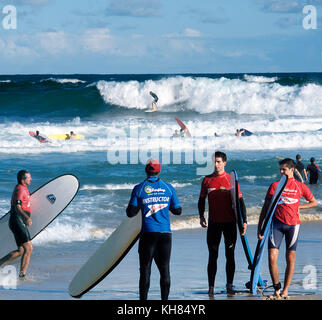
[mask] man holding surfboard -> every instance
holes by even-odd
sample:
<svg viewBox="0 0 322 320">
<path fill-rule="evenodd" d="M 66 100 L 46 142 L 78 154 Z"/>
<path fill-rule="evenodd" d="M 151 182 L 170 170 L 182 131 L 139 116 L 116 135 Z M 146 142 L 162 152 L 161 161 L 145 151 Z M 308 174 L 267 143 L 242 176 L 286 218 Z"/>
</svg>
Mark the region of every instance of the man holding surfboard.
<svg viewBox="0 0 322 320">
<path fill-rule="evenodd" d="M 233 286 L 233 282 L 235 270 L 235 261 L 234 254 L 237 237 L 236 219 L 233 211 L 230 191 L 231 187 L 230 182 L 230 175 L 224 171 L 227 161 L 227 157 L 225 153 L 218 151 L 213 155 L 214 167 L 215 169 L 214 173 L 205 177 L 202 182 L 200 195 L 198 203 L 198 208 L 200 220 L 200 225 L 205 228 L 207 227 L 206 220 L 204 216 L 206 199 L 208 196 L 209 210 L 207 237 L 207 242 L 209 253 L 208 268 L 207 266 L 209 288 L 208 295 L 213 297 L 214 293 L 215 278 L 217 270 L 217 260 L 222 233 L 225 241 L 226 265 L 226 273 L 227 283 L 226 288 L 228 294 L 234 294 Z M 247 226 L 246 209 L 240 190 L 238 190 L 240 204 L 244 222 L 242 236 L 246 233 Z"/>
<path fill-rule="evenodd" d="M 149 159 L 146 165 L 145 169 L 147 176 L 146 180 L 134 187 L 126 212 L 128 217 L 134 217 L 141 209 L 142 219 L 142 227 L 140 235 L 139 246 L 140 276 L 139 284 L 140 300 L 147 300 L 150 283 L 150 277 L 152 260 L 154 259 L 159 270 L 160 274 L 161 300 L 167 300 L 170 289 L 170 260 L 172 241 L 172 236 L 170 227 L 169 210 L 176 215 L 180 215 L 182 210 L 174 188 L 171 184 L 163 182 L 159 177 L 161 169 L 161 165 L 159 161 L 155 159 Z"/>
<path fill-rule="evenodd" d="M 11 252 L 0 260 L 0 266 L 21 256 L 22 256 L 19 277 L 20 279 L 24 279 L 30 260 L 33 249 L 29 232 L 28 227 L 32 225 L 32 221 L 30 217 L 30 194 L 28 188 L 32 180 L 29 172 L 25 170 L 20 170 L 17 175 L 17 179 L 18 183 L 13 192 L 11 200 L 11 207 L 9 225 L 10 230 L 13 232 L 18 249 Z"/>
<path fill-rule="evenodd" d="M 294 176 L 295 162 L 289 158 L 279 161 L 281 176 L 286 175 L 288 180 L 283 192 L 277 205 L 272 221 L 268 243 L 269 257 L 269 267 L 275 293 L 271 298 L 287 298 L 294 270 L 297 243 L 300 224 L 299 209 L 308 209 L 316 206 L 317 202 L 309 188 L 303 183 L 295 180 Z M 283 289 L 281 293 L 281 284 L 279 281 L 279 272 L 277 264 L 277 260 L 280 246 L 284 235 L 286 243 L 286 266 L 284 284 Z M 279 181 L 272 183 L 267 192 L 264 205 L 261 212 L 258 225 L 258 238 L 260 241 L 263 237 L 260 233 L 262 224 L 264 220 L 273 195 Z M 309 202 L 304 204 L 300 205 L 300 198 L 303 197 Z"/>
</svg>

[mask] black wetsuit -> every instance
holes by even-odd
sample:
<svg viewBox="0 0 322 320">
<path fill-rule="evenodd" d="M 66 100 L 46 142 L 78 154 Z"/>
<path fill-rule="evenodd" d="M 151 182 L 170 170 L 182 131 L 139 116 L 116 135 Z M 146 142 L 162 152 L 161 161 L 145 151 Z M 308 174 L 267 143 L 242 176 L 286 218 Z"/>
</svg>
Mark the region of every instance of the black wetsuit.
<svg viewBox="0 0 322 320">
<path fill-rule="evenodd" d="M 319 177 L 319 171 L 315 164 L 313 163 L 312 163 L 307 166 L 307 171 L 310 173 L 309 184 L 317 184 Z"/>
<path fill-rule="evenodd" d="M 150 279 L 151 265 L 154 258 L 154 260 L 160 273 L 160 280 L 161 300 L 167 300 L 169 295 L 170 287 L 170 266 L 169 268 L 171 252 L 172 236 L 172 233 L 149 232 L 141 235 L 140 239 L 139 244 L 140 274 L 140 300 L 147 300 L 148 293 L 150 285 Z"/>
<path fill-rule="evenodd" d="M 235 246 L 237 239 L 237 228 L 235 222 L 229 223 L 215 223 L 208 220 L 207 242 L 209 253 L 209 257 L 207 270 L 208 272 L 208 281 L 209 287 L 214 287 L 214 285 L 217 269 L 217 261 L 220 242 L 223 233 L 224 236 L 225 247 L 226 263 L 226 276 L 228 285 L 233 283 L 235 268 L 235 261 L 234 256 Z"/>
<path fill-rule="evenodd" d="M 25 243 L 31 240 L 28 228 L 27 227 L 23 221 L 23 219 L 20 213 L 17 213 L 15 209 L 13 208 L 12 207 L 10 214 L 9 223 L 9 227 L 12 232 L 13 232 L 17 246 L 19 247 L 23 245 Z M 25 212 L 30 218 L 30 214 L 26 211 Z"/>
<path fill-rule="evenodd" d="M 301 175 L 301 176 L 303 180 L 305 179 L 304 172 L 305 168 L 303 163 L 301 161 L 297 161 L 295 165 L 295 167 Z M 302 182 L 302 181 L 295 173 L 294 177 L 297 181 Z"/>
<path fill-rule="evenodd" d="M 170 289 L 170 263 L 172 236 L 170 225 L 169 210 L 176 215 L 180 215 L 182 210 L 174 188 L 169 184 L 162 181 L 158 176 L 148 178 L 140 184 L 136 185 L 132 192 L 130 201 L 126 211 L 128 217 L 132 217 L 141 213 L 143 218 L 139 244 L 140 276 L 140 300 L 147 300 L 150 283 L 151 263 L 152 265 L 153 258 L 160 272 L 160 279 L 161 299 L 167 301 Z"/>
</svg>

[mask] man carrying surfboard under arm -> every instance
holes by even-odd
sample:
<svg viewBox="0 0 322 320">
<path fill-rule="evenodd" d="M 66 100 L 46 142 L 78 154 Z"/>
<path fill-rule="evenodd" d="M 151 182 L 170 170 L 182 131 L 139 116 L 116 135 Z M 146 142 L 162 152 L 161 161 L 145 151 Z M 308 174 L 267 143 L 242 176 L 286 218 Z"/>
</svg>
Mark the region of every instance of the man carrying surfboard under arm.
<svg viewBox="0 0 322 320">
<path fill-rule="evenodd" d="M 19 276 L 20 279 L 24 279 L 30 260 L 33 249 L 29 232 L 27 227 L 32 226 L 32 221 L 30 217 L 30 194 L 28 188 L 32 180 L 29 172 L 25 170 L 20 170 L 17 175 L 17 179 L 18 183 L 13 192 L 11 200 L 11 207 L 9 223 L 9 229 L 13 232 L 18 249 L 18 250 L 10 252 L 8 255 L 0 259 L 0 266 L 21 256 L 21 266 Z"/>
<path fill-rule="evenodd" d="M 139 282 L 140 300 L 147 300 L 150 283 L 150 277 L 152 260 L 154 259 L 159 270 L 160 274 L 161 300 L 167 300 L 170 289 L 170 260 L 172 241 L 172 236 L 170 227 L 169 210 L 176 215 L 180 215 L 182 210 L 174 188 L 171 184 L 163 182 L 159 177 L 161 169 L 161 165 L 159 161 L 155 159 L 149 159 L 146 165 L 145 169 L 147 176 L 146 180 L 134 187 L 126 212 L 128 217 L 134 217 L 141 209 L 142 219 L 142 226 L 139 243 L 140 278 Z"/>
<path fill-rule="evenodd" d="M 218 151 L 213 155 L 214 169 L 214 173 L 205 177 L 202 182 L 200 195 L 198 203 L 198 208 L 200 220 L 200 225 L 205 228 L 207 227 L 206 220 L 204 216 L 206 199 L 208 196 L 209 210 L 207 237 L 207 242 L 209 253 L 208 268 L 207 266 L 209 288 L 208 295 L 213 297 L 214 293 L 215 278 L 217 270 L 217 261 L 220 243 L 222 234 L 223 234 L 225 242 L 226 266 L 226 273 L 227 283 L 226 288 L 228 294 L 234 294 L 233 286 L 233 282 L 235 270 L 235 260 L 234 256 L 235 246 L 237 239 L 237 231 L 235 215 L 233 211 L 230 191 L 231 187 L 230 182 L 230 174 L 225 172 L 225 168 L 227 161 L 227 157 L 225 153 Z M 239 191 L 239 199 L 244 223 L 243 236 L 246 232 L 247 227 L 246 208 L 240 190 Z"/>
<path fill-rule="evenodd" d="M 308 209 L 316 206 L 317 202 L 309 188 L 304 183 L 297 181 L 294 177 L 295 162 L 289 158 L 279 161 L 281 175 L 288 175 L 288 181 L 278 203 L 272 220 L 268 243 L 269 259 L 269 268 L 275 292 L 271 298 L 288 298 L 288 292 L 294 271 L 297 243 L 300 224 L 299 209 Z M 281 284 L 279 281 L 279 272 L 277 264 L 277 260 L 280 246 L 284 235 L 286 244 L 286 266 L 283 291 L 281 292 Z M 261 227 L 267 212 L 272 197 L 278 184 L 278 180 L 270 185 L 266 195 L 265 201 L 260 216 L 258 226 L 258 238 L 260 241 L 263 237 L 260 233 Z M 304 204 L 300 205 L 300 198 L 303 197 L 309 202 Z"/>
</svg>

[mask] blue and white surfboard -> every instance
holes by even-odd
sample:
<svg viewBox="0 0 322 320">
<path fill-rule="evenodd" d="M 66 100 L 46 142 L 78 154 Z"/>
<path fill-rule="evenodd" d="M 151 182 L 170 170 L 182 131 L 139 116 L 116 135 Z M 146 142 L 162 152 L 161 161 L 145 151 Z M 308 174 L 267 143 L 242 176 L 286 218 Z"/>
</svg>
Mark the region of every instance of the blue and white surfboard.
<svg viewBox="0 0 322 320">
<path fill-rule="evenodd" d="M 283 175 L 280 180 L 278 184 L 274 194 L 272 198 L 265 218 L 262 225 L 260 233 L 263 237 L 263 239 L 258 241 L 255 253 L 253 262 L 250 282 L 251 284 L 251 292 L 254 293 L 256 292 L 257 285 L 260 273 L 261 264 L 262 262 L 264 245 L 267 238 L 270 226 L 277 204 L 284 189 L 287 183 L 288 179 L 287 175 Z"/>
</svg>

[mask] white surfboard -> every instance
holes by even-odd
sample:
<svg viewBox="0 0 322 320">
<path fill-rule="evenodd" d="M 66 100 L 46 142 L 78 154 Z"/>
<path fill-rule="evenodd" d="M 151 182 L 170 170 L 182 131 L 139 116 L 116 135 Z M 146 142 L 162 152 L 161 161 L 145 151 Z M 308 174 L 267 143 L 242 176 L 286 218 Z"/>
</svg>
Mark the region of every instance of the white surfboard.
<svg viewBox="0 0 322 320">
<path fill-rule="evenodd" d="M 47 226 L 67 207 L 77 194 L 79 187 L 78 179 L 74 175 L 66 174 L 58 177 L 50 181 L 33 192 L 30 199 L 31 205 L 31 214 L 32 224 L 28 229 L 32 240 Z M 17 249 L 17 246 L 13 234 L 10 229 L 8 224 L 10 216 L 9 212 L 0 219 L 0 258 Z"/>
<path fill-rule="evenodd" d="M 121 224 L 110 236 L 97 250 L 81 268 L 76 274 L 69 285 L 69 293 L 72 297 L 79 298 L 84 294 L 95 286 L 107 276 L 121 261 L 126 255 L 138 239 L 141 230 L 142 220 L 141 211 L 137 215 L 131 218 L 126 217 L 124 221 Z"/>
<path fill-rule="evenodd" d="M 154 112 L 158 110 L 155 109 L 151 110 L 153 109 L 148 109 L 150 110 L 145 110 L 145 112 Z"/>
</svg>

